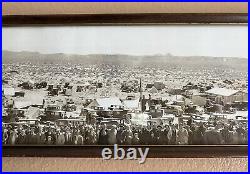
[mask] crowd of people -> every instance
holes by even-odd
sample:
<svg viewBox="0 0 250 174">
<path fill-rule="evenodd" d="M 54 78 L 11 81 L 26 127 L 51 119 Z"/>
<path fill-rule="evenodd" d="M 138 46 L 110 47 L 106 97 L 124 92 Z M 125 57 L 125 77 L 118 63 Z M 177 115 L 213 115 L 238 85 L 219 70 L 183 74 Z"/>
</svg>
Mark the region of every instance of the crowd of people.
<svg viewBox="0 0 250 174">
<path fill-rule="evenodd" d="M 33 126 L 27 125 L 22 125 L 14 126 L 9 124 L 3 125 L 3 144 L 6 145 L 111 145 L 115 144 L 128 145 L 188 145 L 221 144 L 248 144 L 248 129 L 246 124 L 232 122 L 230 123 L 218 124 L 214 123 L 212 126 L 206 123 L 201 122 L 199 123 L 193 122 L 183 123 L 178 125 L 170 123 L 167 125 L 154 125 L 142 126 L 127 124 L 114 125 L 98 124 L 71 125 L 61 126 L 51 126 L 37 125 Z"/>
</svg>

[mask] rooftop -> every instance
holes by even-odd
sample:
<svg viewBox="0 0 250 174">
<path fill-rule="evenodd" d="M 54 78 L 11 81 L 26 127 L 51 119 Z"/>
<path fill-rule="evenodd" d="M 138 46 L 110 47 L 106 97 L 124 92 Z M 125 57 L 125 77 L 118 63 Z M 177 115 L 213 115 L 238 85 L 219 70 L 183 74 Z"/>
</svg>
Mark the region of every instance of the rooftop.
<svg viewBox="0 0 250 174">
<path fill-rule="evenodd" d="M 211 89 L 206 91 L 206 93 L 217 95 L 224 96 L 230 96 L 240 91 L 231 89 L 223 88 L 213 88 Z"/>
</svg>

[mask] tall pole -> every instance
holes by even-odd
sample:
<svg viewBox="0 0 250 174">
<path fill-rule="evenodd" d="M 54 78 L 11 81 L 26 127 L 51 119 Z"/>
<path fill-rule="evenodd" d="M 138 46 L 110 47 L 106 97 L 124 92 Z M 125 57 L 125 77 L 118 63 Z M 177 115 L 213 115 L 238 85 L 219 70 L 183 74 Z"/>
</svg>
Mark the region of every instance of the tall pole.
<svg viewBox="0 0 250 174">
<path fill-rule="evenodd" d="M 140 77 L 140 89 L 139 87 L 140 95 L 140 100 L 141 108 L 141 112 L 143 112 L 143 108 L 142 95 L 142 82 Z"/>
</svg>

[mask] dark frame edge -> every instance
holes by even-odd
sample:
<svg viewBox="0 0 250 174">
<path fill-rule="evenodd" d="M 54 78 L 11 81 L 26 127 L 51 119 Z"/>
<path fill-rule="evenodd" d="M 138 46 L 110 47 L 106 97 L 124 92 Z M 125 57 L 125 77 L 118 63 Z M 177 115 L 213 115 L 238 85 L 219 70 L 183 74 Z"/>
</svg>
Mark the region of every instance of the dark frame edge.
<svg viewBox="0 0 250 174">
<path fill-rule="evenodd" d="M 3 27 L 41 26 L 65 26 L 70 25 L 74 26 L 87 25 L 122 25 L 155 25 L 178 24 L 248 24 L 248 13 L 152 13 L 146 13 L 142 14 L 137 13 L 135 14 L 77 14 L 43 15 L 12 15 L 2 16 L 2 23 Z M 233 145 L 231 146 L 157 146 L 150 146 L 149 158 L 185 158 L 218 157 L 248 157 L 248 145 L 238 146 Z M 3 157 L 19 157 L 23 156 L 30 157 L 93 157 L 97 158 L 101 157 L 101 149 L 107 146 L 3 146 L 2 149 Z M 131 146 L 127 146 L 124 148 L 133 147 Z M 139 146 L 144 148 L 147 146 Z"/>
<path fill-rule="evenodd" d="M 37 26 L 46 25 L 107 25 L 135 25 L 170 24 L 217 24 L 241 24 L 248 23 L 248 13 L 131 13 L 129 14 L 74 14 L 42 15 L 12 15 L 2 16 L 2 20 L 3 26 L 32 26 L 39 25 Z"/>
<path fill-rule="evenodd" d="M 132 147 L 136 148 L 140 148 L 144 149 L 148 147 L 150 148 L 149 153 L 147 157 L 150 158 L 202 158 L 235 157 L 248 157 L 248 146 L 246 145 L 241 146 L 235 145 L 229 146 L 231 145 L 221 146 L 208 146 L 210 145 L 202 146 L 194 146 L 190 145 L 184 146 L 180 146 L 175 146 L 118 146 L 124 148 L 125 150 Z M 101 158 L 101 152 L 103 148 L 108 147 L 111 149 L 115 148 L 112 146 L 3 146 L 3 157 L 72 157 L 95 158 Z"/>
</svg>

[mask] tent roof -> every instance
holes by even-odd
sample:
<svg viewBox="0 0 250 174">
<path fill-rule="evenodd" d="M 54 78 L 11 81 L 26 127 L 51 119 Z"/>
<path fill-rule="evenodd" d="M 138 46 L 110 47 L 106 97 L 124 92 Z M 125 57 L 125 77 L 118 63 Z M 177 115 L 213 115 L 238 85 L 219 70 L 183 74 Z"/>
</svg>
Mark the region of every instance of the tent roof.
<svg viewBox="0 0 250 174">
<path fill-rule="evenodd" d="M 124 100 L 123 103 L 126 109 L 127 108 L 138 108 L 139 106 L 139 97 L 138 99 L 132 100 Z"/>
<path fill-rule="evenodd" d="M 27 107 L 31 105 L 31 102 L 27 101 L 15 101 L 14 106 L 14 107 L 19 109 Z"/>
<path fill-rule="evenodd" d="M 14 96 L 15 94 L 15 89 L 13 88 L 3 88 L 4 95 L 9 96 Z"/>
<path fill-rule="evenodd" d="M 105 108 L 106 109 L 112 105 L 121 106 L 122 106 L 122 104 L 119 98 L 115 97 L 111 98 L 99 98 L 93 101 L 94 103 L 95 101 L 97 105 Z"/>
<path fill-rule="evenodd" d="M 231 89 L 224 88 L 213 88 L 205 92 L 207 93 L 216 95 L 225 96 L 230 96 L 240 91 Z"/>
</svg>

